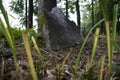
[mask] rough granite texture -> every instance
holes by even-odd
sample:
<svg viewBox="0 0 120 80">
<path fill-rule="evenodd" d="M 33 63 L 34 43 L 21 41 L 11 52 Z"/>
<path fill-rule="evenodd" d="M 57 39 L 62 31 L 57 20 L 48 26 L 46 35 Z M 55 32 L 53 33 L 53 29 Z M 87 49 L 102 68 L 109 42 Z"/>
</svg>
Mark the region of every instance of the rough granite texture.
<svg viewBox="0 0 120 80">
<path fill-rule="evenodd" d="M 51 12 L 49 12 L 45 10 L 44 9 L 45 21 L 45 25 L 44 25 L 42 30 L 43 32 L 43 36 L 45 40 L 46 46 L 48 50 L 57 50 L 57 49 L 69 47 L 75 45 L 75 44 L 80 42 L 81 41 L 80 38 L 80 30 L 78 26 L 76 26 L 75 22 L 71 21 L 68 19 L 66 17 L 63 13 L 59 8 L 55 7 L 56 8 L 53 8 Z"/>
</svg>

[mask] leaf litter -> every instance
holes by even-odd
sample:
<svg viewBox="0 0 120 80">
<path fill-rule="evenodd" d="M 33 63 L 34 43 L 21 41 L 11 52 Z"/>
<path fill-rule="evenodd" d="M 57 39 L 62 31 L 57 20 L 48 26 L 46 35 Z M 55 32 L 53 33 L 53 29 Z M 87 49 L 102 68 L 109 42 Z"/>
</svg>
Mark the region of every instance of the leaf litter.
<svg viewBox="0 0 120 80">
<path fill-rule="evenodd" d="M 74 74 L 75 62 L 80 49 L 81 45 L 77 45 L 69 48 L 60 49 L 55 51 L 47 51 L 45 48 L 41 47 L 40 48 L 41 51 L 44 58 L 45 63 L 43 64 L 42 65 L 41 61 L 38 56 L 36 51 L 35 51 L 34 47 L 31 47 L 32 55 L 34 61 L 35 67 L 38 77 L 39 80 L 57 80 L 59 76 L 60 80 L 79 80 L 80 77 L 83 80 L 87 80 L 85 79 L 88 75 L 92 75 L 93 72 L 94 77 L 99 76 L 100 72 L 99 67 L 100 69 L 100 64 L 101 58 L 104 54 L 105 56 L 105 67 L 103 72 L 104 76 L 103 80 L 106 80 L 107 76 L 107 65 L 108 61 L 107 54 L 107 44 L 106 39 L 104 36 L 100 36 L 99 39 L 99 41 L 97 47 L 97 52 L 96 50 L 93 66 L 92 68 L 89 72 L 88 69 L 89 60 L 91 55 L 93 43 L 93 39 L 94 40 L 92 36 L 88 39 L 81 56 L 81 59 L 79 63 L 79 67 L 76 76 L 76 78 Z M 10 50 L 2 51 L 0 51 L 0 80 L 32 80 L 32 78 L 29 72 L 29 64 L 28 64 L 25 52 L 25 50 L 22 44 L 18 44 L 17 51 L 18 66 L 20 66 L 16 69 L 15 70 L 14 62 L 12 54 Z M 120 54 L 119 50 L 116 49 L 114 52 L 113 61 L 113 72 L 111 75 L 111 79 L 114 80 L 120 80 L 120 59 Z M 118 45 L 120 44 L 120 36 L 119 38 L 118 36 L 116 40 Z M 91 74 L 88 73 L 90 72 Z M 97 80 L 96 77 L 95 79 Z M 60 71 L 60 75 L 59 73 Z"/>
</svg>

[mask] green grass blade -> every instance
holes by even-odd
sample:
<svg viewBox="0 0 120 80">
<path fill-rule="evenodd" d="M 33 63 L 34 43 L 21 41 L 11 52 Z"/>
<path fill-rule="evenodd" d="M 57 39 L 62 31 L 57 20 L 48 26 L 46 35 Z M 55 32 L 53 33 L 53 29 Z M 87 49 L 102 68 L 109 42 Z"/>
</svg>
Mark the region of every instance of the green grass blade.
<svg viewBox="0 0 120 80">
<path fill-rule="evenodd" d="M 111 48 L 111 42 L 110 38 L 111 40 L 110 33 L 110 21 L 106 21 L 105 24 L 107 35 L 107 46 L 108 50 L 107 48 L 108 52 L 108 64 L 110 72 L 111 72 L 112 63 L 112 59 Z"/>
<path fill-rule="evenodd" d="M 100 21 L 95 24 L 89 32 L 84 41 L 80 49 L 78 56 L 76 60 L 75 67 L 75 74 L 77 72 L 79 63 L 80 61 L 81 54 L 87 40 L 89 36 L 92 32 L 98 25 L 104 21 L 104 19 L 101 19 Z"/>
<path fill-rule="evenodd" d="M 27 36 L 27 33 L 25 32 L 22 33 L 23 39 L 23 40 L 26 52 L 27 58 L 29 65 L 31 73 L 33 80 L 38 80 L 36 72 L 34 66 L 32 57 L 29 43 Z"/>
<path fill-rule="evenodd" d="M 72 47 L 65 57 L 62 63 L 61 69 L 62 71 L 67 60 L 70 55 L 71 51 L 72 53 L 73 48 Z"/>
<path fill-rule="evenodd" d="M 109 18 L 111 17 L 109 16 L 113 16 L 109 14 L 107 7 L 110 7 L 110 5 L 108 6 L 105 1 L 106 0 L 99 0 L 99 3 L 103 13 L 103 16 L 105 20 L 105 24 L 107 36 L 107 44 L 108 56 L 108 60 L 109 64 L 108 62 L 109 70 L 111 73 L 112 62 L 112 58 L 111 47 L 112 49 L 111 44 L 111 39 L 110 26 L 111 22 Z"/>
<path fill-rule="evenodd" d="M 65 57 L 63 61 L 61 66 L 57 65 L 59 64 L 56 65 L 57 69 L 57 73 L 56 80 L 61 80 L 61 74 L 64 68 L 64 66 L 66 62 L 66 61 L 68 58 L 73 49 L 71 48 L 70 50 Z"/>
<path fill-rule="evenodd" d="M 112 25 L 113 23 L 112 28 L 113 28 L 112 31 L 112 38 L 111 42 L 112 40 L 111 45 L 111 53 L 113 58 L 113 54 L 114 48 L 115 48 L 113 43 L 116 39 L 116 32 L 117 24 L 117 20 L 118 12 L 119 4 L 115 4 L 117 5 L 114 5 L 114 10 L 113 17 L 113 21 Z"/>
<path fill-rule="evenodd" d="M 34 37 L 32 36 L 31 38 L 34 46 L 39 56 L 39 57 L 42 61 L 42 63 L 44 63 L 44 59 L 41 52 L 38 47 L 38 46 Z"/>
<path fill-rule="evenodd" d="M 109 17 L 106 4 L 105 0 L 99 0 L 99 3 L 102 10 L 105 21 L 108 21 L 109 19 Z"/>
<path fill-rule="evenodd" d="M 102 59 L 102 63 L 100 73 L 100 80 L 103 80 L 103 76 L 104 66 L 105 59 L 105 55 L 103 55 Z"/>
<path fill-rule="evenodd" d="M 56 66 L 57 70 L 57 73 L 56 80 L 61 80 L 61 70 L 60 65 L 57 64 Z"/>
<path fill-rule="evenodd" d="M 92 53 L 90 61 L 89 69 L 90 68 L 92 67 L 92 65 L 94 59 L 95 53 L 97 46 L 98 39 L 100 30 L 98 27 L 96 30 L 94 41 Z"/>
<path fill-rule="evenodd" d="M 14 37 L 10 26 L 7 12 L 4 7 L 2 3 L 2 0 L 0 0 L 0 9 L 4 18 L 7 25 L 7 29 L 0 18 L 0 23 L 4 33 L 12 49 L 13 55 L 15 66 L 17 66 L 17 60 L 16 51 L 16 47 Z"/>
<path fill-rule="evenodd" d="M 10 26 L 8 16 L 7 12 L 4 7 L 2 3 L 2 0 L 0 0 L 0 9 L 4 18 L 6 23 L 11 36 L 14 43 L 14 37 Z"/>
<path fill-rule="evenodd" d="M 120 48 L 119 44 L 118 44 L 115 42 L 113 42 L 115 48 L 120 52 Z"/>
<path fill-rule="evenodd" d="M 6 28 L 2 20 L 1 19 L 0 17 L 0 26 L 2 30 L 8 41 L 12 49 L 13 55 L 15 66 L 17 66 L 17 61 L 16 50 L 15 45 L 12 39 L 9 31 L 7 27 Z"/>
</svg>

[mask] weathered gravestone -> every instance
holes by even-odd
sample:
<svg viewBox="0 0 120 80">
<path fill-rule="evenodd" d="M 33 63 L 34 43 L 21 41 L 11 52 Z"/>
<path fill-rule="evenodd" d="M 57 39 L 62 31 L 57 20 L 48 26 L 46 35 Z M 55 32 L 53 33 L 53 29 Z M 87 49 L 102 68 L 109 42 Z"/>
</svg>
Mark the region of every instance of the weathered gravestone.
<svg viewBox="0 0 120 80">
<path fill-rule="evenodd" d="M 55 7 L 56 8 L 53 8 L 51 12 L 46 12 L 48 11 L 44 10 L 45 21 L 45 25 L 43 27 L 43 31 L 42 29 L 43 33 L 43 37 L 45 38 L 45 41 L 47 49 L 52 50 L 57 50 L 57 49 L 69 47 L 75 45 L 75 44 L 80 42 L 80 32 L 79 27 L 77 27 L 75 23 L 72 21 L 71 21 L 68 19 L 66 17 L 63 13 L 59 8 Z"/>
</svg>

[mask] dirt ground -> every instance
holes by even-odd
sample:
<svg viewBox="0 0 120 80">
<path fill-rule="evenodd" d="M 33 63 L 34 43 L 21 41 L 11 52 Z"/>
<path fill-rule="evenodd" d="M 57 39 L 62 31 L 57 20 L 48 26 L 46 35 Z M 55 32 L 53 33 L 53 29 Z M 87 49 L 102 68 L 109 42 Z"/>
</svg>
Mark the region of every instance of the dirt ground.
<svg viewBox="0 0 120 80">
<path fill-rule="evenodd" d="M 41 47 L 40 48 L 41 51 L 45 62 L 43 66 L 41 62 L 41 61 L 38 56 L 36 51 L 35 51 L 34 47 L 31 47 L 32 54 L 35 66 L 35 67 L 39 80 L 57 80 L 59 76 L 58 74 L 59 70 L 58 68 L 62 66 L 62 62 L 65 60 L 66 54 L 67 56 L 69 52 L 70 54 L 67 59 L 63 69 L 61 72 L 61 77 L 60 75 L 61 80 L 73 80 L 75 79 L 74 72 L 75 62 L 77 58 L 79 51 L 81 47 L 81 45 L 77 45 L 70 48 L 67 48 L 54 51 L 47 51 L 45 48 Z M 5 51 L 0 51 L 0 80 L 32 80 L 31 76 L 29 72 L 29 66 L 27 62 L 27 58 L 25 52 L 25 51 L 23 43 L 19 43 L 21 44 L 17 45 L 17 51 L 18 67 L 19 65 L 18 69 L 15 69 L 12 53 L 9 49 Z M 100 72 L 99 68 L 100 66 L 101 58 L 104 54 L 105 56 L 105 61 L 104 76 L 103 80 L 108 80 L 107 77 L 107 65 L 108 61 L 107 52 L 107 42 L 105 37 L 100 35 L 99 40 L 97 47 L 97 50 L 95 54 L 94 62 L 93 64 L 92 73 L 94 73 L 95 74 L 90 77 L 95 77 L 95 76 L 99 77 Z M 77 73 L 77 77 L 76 80 L 80 80 L 79 78 L 83 77 L 85 79 L 80 79 L 83 80 L 90 80 L 85 78 L 86 74 L 85 76 L 85 72 L 89 71 L 88 70 L 88 65 L 90 58 L 92 50 L 93 42 L 94 41 L 93 37 L 90 37 L 87 41 L 87 42 L 82 53 L 81 58 L 78 69 Z M 113 62 L 114 67 L 113 71 L 111 75 L 111 80 L 120 80 L 120 51 L 117 50 L 117 48 L 114 52 L 113 60 L 112 64 Z M 118 45 L 120 45 L 120 38 L 119 36 L 116 40 Z M 97 78 L 96 78 L 92 80 L 97 80 Z"/>
</svg>

